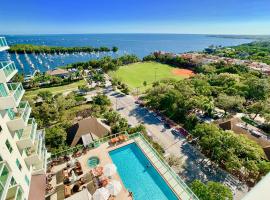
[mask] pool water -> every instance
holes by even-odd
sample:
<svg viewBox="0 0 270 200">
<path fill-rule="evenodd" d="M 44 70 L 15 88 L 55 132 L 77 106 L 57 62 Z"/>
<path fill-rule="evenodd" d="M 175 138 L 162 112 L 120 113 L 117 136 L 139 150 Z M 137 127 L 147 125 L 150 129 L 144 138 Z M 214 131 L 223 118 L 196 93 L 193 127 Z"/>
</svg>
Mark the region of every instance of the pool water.
<svg viewBox="0 0 270 200">
<path fill-rule="evenodd" d="M 117 168 L 119 174 L 125 186 L 128 190 L 133 192 L 134 200 L 176 200 L 178 199 L 174 193 L 167 184 L 161 176 L 156 170 L 135 142 L 131 144 L 127 145 L 118 149 L 109 152 L 109 154 Z"/>
<path fill-rule="evenodd" d="M 94 156 L 92 157 L 90 157 L 87 162 L 88 166 L 91 168 L 92 168 L 96 167 L 99 163 L 100 161 L 98 157 Z"/>
</svg>

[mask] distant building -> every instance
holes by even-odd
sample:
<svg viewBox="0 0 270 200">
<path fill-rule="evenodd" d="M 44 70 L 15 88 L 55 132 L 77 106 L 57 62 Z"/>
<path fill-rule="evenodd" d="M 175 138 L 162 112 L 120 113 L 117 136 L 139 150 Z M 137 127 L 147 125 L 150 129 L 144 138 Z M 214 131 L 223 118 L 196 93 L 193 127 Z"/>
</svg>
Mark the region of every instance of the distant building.
<svg viewBox="0 0 270 200">
<path fill-rule="evenodd" d="M 105 124 L 99 119 L 92 117 L 90 117 L 79 121 L 71 127 L 68 131 L 68 135 L 67 140 L 68 142 L 72 147 L 77 145 L 79 143 L 83 143 L 85 146 L 92 142 L 96 139 L 106 136 L 110 131 L 110 127 Z"/>
<path fill-rule="evenodd" d="M 244 127 L 242 127 L 245 123 L 241 120 L 237 118 L 233 118 L 226 121 L 223 121 L 218 123 L 221 129 L 222 128 L 224 130 L 232 130 L 234 133 L 239 134 L 245 135 L 247 138 L 255 142 L 259 145 L 261 146 L 265 153 L 265 154 L 269 161 L 270 159 L 270 141 L 266 138 L 265 138 L 263 134 L 258 131 L 252 130 L 248 130 Z"/>
<path fill-rule="evenodd" d="M 69 77 L 70 72 L 64 69 L 58 68 L 56 69 L 47 71 L 47 74 L 53 76 L 62 77 L 60 78 L 65 78 Z"/>
</svg>

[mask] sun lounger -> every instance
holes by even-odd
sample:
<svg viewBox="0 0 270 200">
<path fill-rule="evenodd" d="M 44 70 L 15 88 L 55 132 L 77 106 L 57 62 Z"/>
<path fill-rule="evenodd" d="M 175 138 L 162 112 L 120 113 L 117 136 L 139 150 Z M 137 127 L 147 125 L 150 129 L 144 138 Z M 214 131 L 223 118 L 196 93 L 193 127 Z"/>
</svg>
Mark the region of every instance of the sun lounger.
<svg viewBox="0 0 270 200">
<path fill-rule="evenodd" d="M 65 185 L 64 188 L 64 195 L 66 199 L 68 197 L 71 196 L 71 189 L 70 185 Z"/>
</svg>

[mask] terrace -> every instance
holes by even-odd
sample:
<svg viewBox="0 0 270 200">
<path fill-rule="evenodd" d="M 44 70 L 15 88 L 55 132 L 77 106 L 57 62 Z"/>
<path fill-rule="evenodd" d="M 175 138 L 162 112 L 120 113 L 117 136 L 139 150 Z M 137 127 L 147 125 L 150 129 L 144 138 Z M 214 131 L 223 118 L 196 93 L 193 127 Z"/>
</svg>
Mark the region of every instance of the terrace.
<svg viewBox="0 0 270 200">
<path fill-rule="evenodd" d="M 132 199 L 129 195 L 129 191 L 125 187 L 118 172 L 108 177 L 104 177 L 106 166 L 113 164 L 113 162 L 109 154 L 111 151 L 132 143 L 135 142 L 140 148 L 152 164 L 162 177 L 166 183 L 179 199 L 186 200 L 197 200 L 197 197 L 165 161 L 164 161 L 162 156 L 158 154 L 148 141 L 144 137 L 141 133 L 135 133 L 130 135 L 126 134 L 120 134 L 112 135 L 102 138 L 93 142 L 86 148 L 79 146 L 58 153 L 51 156 L 52 160 L 48 163 L 46 198 L 47 200 L 62 199 L 75 197 L 77 193 L 84 190 L 84 188 L 88 190 L 89 194 L 93 195 L 100 188 L 106 187 L 106 182 L 109 183 L 115 181 L 120 183 L 122 188 L 118 194 L 112 195 L 106 199 L 116 199 L 114 200 Z M 99 162 L 95 163 L 95 166 L 88 162 L 90 157 L 98 158 Z M 102 173 L 102 169 L 104 169 L 104 174 L 100 176 L 96 174 Z M 75 175 L 73 172 L 75 168 Z"/>
<path fill-rule="evenodd" d="M 6 94 L 1 97 L 0 98 L 0 109 L 2 110 L 10 108 L 17 107 L 22 98 L 25 91 L 21 83 L 7 83 L 8 88 L 9 92 L 3 87 L 0 88 L 1 95 L 2 94 Z"/>
<path fill-rule="evenodd" d="M 2 83 L 10 81 L 10 80 L 18 71 L 14 63 L 15 62 L 6 61 L 2 61 L 4 62 L 0 62 L 0 83 Z"/>
<path fill-rule="evenodd" d="M 9 49 L 9 47 L 7 43 L 5 38 L 4 37 L 0 37 L 0 51 L 4 51 L 8 49 Z"/>
<path fill-rule="evenodd" d="M 8 109 L 8 115 L 10 119 L 7 123 L 8 128 L 12 131 L 14 131 L 25 128 L 25 126 L 26 126 L 31 112 L 31 108 L 28 102 L 24 101 L 26 102 L 22 101 L 24 102 L 20 102 L 16 110 L 18 111 L 14 112 L 12 109 Z"/>
</svg>

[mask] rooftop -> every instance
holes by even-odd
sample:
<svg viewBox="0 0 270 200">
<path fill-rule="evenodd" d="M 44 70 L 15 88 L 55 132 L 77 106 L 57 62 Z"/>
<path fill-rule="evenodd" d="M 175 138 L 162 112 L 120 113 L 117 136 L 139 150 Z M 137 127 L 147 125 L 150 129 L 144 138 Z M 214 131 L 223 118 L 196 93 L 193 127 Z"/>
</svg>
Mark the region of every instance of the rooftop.
<svg viewBox="0 0 270 200">
<path fill-rule="evenodd" d="M 157 152 L 152 147 L 147 141 L 141 133 L 136 133 L 131 135 L 123 134 L 112 135 L 100 139 L 90 144 L 88 148 L 83 148 L 82 145 L 57 154 L 52 156 L 53 159 L 48 167 L 47 180 L 47 188 L 50 187 L 47 191 L 47 200 L 62 199 L 73 196 L 74 193 L 72 188 L 78 183 L 78 181 L 84 180 L 83 184 L 79 184 L 79 191 L 82 191 L 85 187 L 92 196 L 96 190 L 97 190 L 106 178 L 102 176 L 95 176 L 94 171 L 107 165 L 108 164 L 113 164 L 109 152 L 113 150 L 134 142 L 138 145 L 171 189 L 177 195 L 179 199 L 188 200 L 194 199 L 197 200 L 197 198 L 184 182 L 181 179 L 169 166 Z M 63 177 L 65 173 L 70 174 L 70 163 L 79 163 L 75 165 L 80 165 L 82 173 L 77 175 L 76 181 L 72 180 L 71 176 L 71 184 L 68 185 L 64 184 Z M 112 179 L 120 182 L 122 186 L 121 192 L 112 199 L 118 200 L 130 199 L 128 190 L 123 183 L 118 173 L 115 173 L 108 181 Z M 100 162 L 96 168 L 89 167 L 88 163 L 88 159 L 93 156 L 99 158 Z M 126 139 L 115 144 L 110 143 L 116 138 L 120 138 L 124 135 Z M 67 155 L 69 156 L 62 156 Z"/>
<path fill-rule="evenodd" d="M 67 70 L 59 68 L 56 69 L 47 71 L 47 75 L 48 74 L 52 76 L 62 75 L 66 75 L 70 73 L 67 71 Z"/>
</svg>

